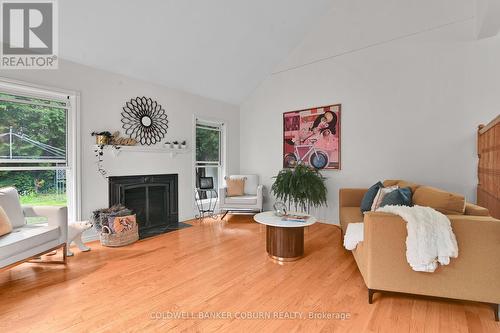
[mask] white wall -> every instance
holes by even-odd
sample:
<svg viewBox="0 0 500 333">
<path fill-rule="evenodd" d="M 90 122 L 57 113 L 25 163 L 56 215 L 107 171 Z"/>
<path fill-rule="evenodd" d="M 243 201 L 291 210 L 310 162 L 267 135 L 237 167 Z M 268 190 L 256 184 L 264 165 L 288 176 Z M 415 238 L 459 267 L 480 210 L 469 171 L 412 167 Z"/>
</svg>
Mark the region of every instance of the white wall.
<svg viewBox="0 0 500 333">
<path fill-rule="evenodd" d="M 338 222 L 338 190 L 342 187 L 368 187 L 380 179 L 405 179 L 465 194 L 468 200 L 475 201 L 476 167 L 475 135 L 477 126 L 494 118 L 500 111 L 500 37 L 478 41 L 474 40 L 474 21 L 470 14 L 471 2 L 465 0 L 452 3 L 448 1 L 423 1 L 425 6 L 436 7 L 432 15 L 425 15 L 415 2 L 405 1 L 385 1 L 387 8 L 374 8 L 365 1 L 339 1 L 345 8 L 337 7 L 325 16 L 301 44 L 266 81 L 261 84 L 240 107 L 241 172 L 259 172 L 268 190 L 273 178 L 282 166 L 282 112 L 342 102 L 342 171 L 323 171 L 327 179 L 329 208 L 320 216 L 333 224 Z M 268 209 L 274 200 L 267 195 L 266 202 Z"/>
<path fill-rule="evenodd" d="M 168 114 L 169 126 L 165 141 L 169 141 L 186 139 L 192 147 L 193 115 L 205 116 L 210 118 L 223 120 L 227 125 L 227 171 L 236 174 L 239 170 L 239 112 L 236 106 L 133 79 L 127 77 L 61 60 L 59 70 L 32 70 L 0 71 L 0 76 L 33 83 L 77 91 L 81 92 L 81 122 L 82 196 L 82 218 L 88 218 L 92 210 L 108 206 L 108 195 L 107 180 L 97 172 L 96 160 L 92 147 L 96 140 L 89 135 L 96 130 L 121 130 L 121 112 L 125 102 L 138 96 L 150 97 L 160 103 Z M 104 165 L 110 176 L 179 173 L 179 217 L 181 221 L 193 218 L 193 184 L 192 154 L 180 154 L 173 158 L 167 154 L 135 153 L 122 153 L 115 159 L 111 153 L 105 155 Z"/>
</svg>

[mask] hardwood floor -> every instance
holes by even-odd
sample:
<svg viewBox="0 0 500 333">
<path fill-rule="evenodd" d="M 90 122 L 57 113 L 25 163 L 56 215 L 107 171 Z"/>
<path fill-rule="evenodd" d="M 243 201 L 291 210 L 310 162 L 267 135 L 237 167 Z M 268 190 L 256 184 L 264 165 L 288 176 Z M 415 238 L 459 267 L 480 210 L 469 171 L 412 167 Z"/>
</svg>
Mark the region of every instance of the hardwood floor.
<svg viewBox="0 0 500 333">
<path fill-rule="evenodd" d="M 94 241 L 91 252 L 81 253 L 76 249 L 67 266 L 30 264 L 24 264 L 0 273 L 0 332 L 60 332 L 182 331 L 261 332 L 279 331 L 288 332 L 465 332 L 500 332 L 500 324 L 494 321 L 492 309 L 488 305 L 470 302 L 450 302 L 400 296 L 376 294 L 372 306 L 367 303 L 367 290 L 350 252 L 344 251 L 340 244 L 340 231 L 336 226 L 317 224 L 305 229 L 305 257 L 295 262 L 277 263 L 268 258 L 265 249 L 265 226 L 253 222 L 250 216 L 227 216 L 228 222 L 207 220 L 203 223 L 192 221 L 195 226 L 144 240 L 123 248 L 104 248 Z M 293 316 L 295 311 L 306 318 L 256 319 L 241 319 L 245 316 Z M 334 318 L 308 319 L 310 312 Z M 200 313 L 205 317 L 217 314 L 226 318 L 201 319 Z M 335 319 L 343 313 L 348 316 L 345 320 Z M 174 315 L 184 316 L 175 320 Z"/>
</svg>

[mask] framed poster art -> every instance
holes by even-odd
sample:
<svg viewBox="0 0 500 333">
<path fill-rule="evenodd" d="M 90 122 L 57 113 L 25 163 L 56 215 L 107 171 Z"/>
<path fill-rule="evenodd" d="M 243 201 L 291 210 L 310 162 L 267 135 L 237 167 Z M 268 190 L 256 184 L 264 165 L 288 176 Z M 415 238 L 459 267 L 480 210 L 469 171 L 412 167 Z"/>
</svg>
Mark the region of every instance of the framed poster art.
<svg viewBox="0 0 500 333">
<path fill-rule="evenodd" d="M 341 143 L 340 136 L 341 104 L 331 105 L 311 108 L 302 110 L 286 112 L 283 115 L 283 168 L 291 168 L 299 163 L 303 163 L 319 170 L 340 170 Z"/>
</svg>

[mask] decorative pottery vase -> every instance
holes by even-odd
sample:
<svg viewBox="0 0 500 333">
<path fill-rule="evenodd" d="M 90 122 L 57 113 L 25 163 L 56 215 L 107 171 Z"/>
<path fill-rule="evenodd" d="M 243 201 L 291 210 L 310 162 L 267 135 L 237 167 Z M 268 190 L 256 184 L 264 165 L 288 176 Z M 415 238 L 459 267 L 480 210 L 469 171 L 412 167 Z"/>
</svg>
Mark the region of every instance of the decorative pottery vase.
<svg viewBox="0 0 500 333">
<path fill-rule="evenodd" d="M 96 144 L 99 145 L 105 145 L 109 144 L 109 137 L 104 135 L 96 135 Z"/>
</svg>

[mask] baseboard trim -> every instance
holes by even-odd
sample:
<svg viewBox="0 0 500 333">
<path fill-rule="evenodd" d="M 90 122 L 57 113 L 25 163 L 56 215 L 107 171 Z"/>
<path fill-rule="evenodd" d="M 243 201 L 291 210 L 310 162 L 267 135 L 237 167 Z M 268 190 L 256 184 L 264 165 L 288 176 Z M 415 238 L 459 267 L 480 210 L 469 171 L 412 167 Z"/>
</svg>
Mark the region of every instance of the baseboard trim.
<svg viewBox="0 0 500 333">
<path fill-rule="evenodd" d="M 85 243 L 94 241 L 99 240 L 99 236 L 96 234 L 94 235 L 90 235 L 82 237 L 83 244 L 84 243 Z"/>
<path fill-rule="evenodd" d="M 96 227 L 93 227 L 89 229 L 85 231 L 84 231 L 81 237 L 83 243 L 85 243 L 95 241 L 100 239 L 99 234 L 99 232 L 94 228 Z"/>
</svg>

